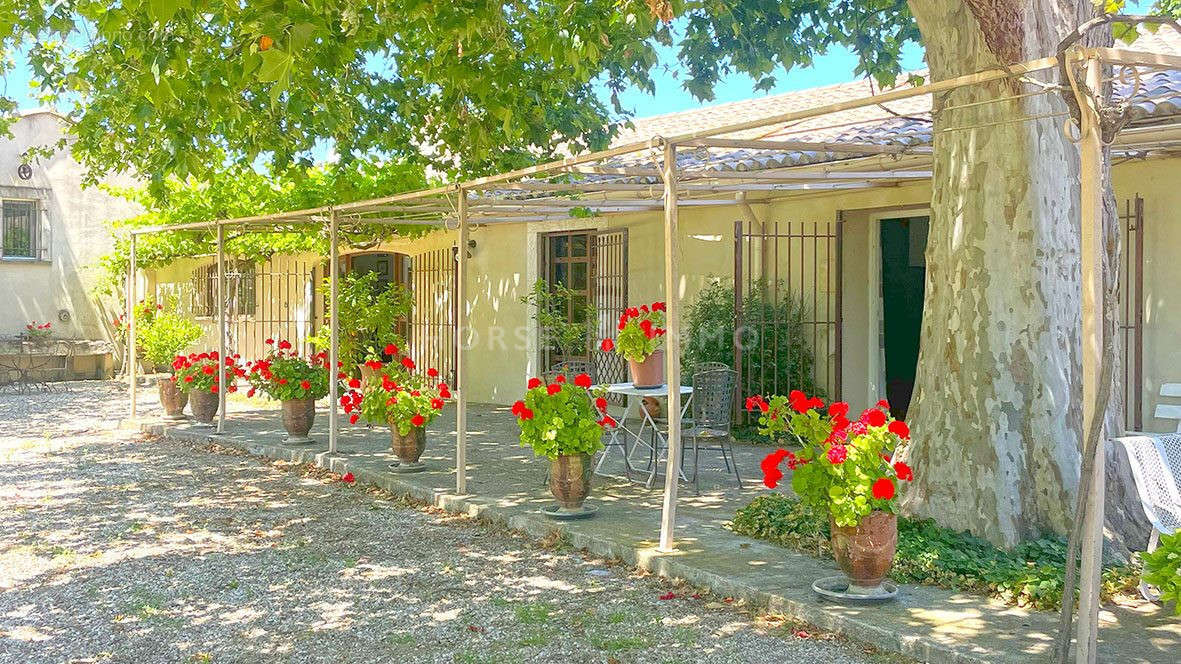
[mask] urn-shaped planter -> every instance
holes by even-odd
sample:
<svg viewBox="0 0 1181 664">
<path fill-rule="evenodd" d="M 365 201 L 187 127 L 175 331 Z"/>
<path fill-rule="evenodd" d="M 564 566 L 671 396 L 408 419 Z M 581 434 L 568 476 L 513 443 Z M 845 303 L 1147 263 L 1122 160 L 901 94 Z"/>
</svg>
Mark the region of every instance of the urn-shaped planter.
<svg viewBox="0 0 1181 664">
<path fill-rule="evenodd" d="M 315 420 L 315 399 L 309 397 L 301 399 L 286 400 L 281 403 L 283 424 L 287 433 L 286 442 L 294 444 L 304 444 L 314 442 L 307 436 Z"/>
<path fill-rule="evenodd" d="M 558 511 L 564 513 L 582 513 L 586 511 L 583 504 L 590 493 L 593 471 L 592 454 L 561 455 L 551 461 L 549 480 L 550 490 L 558 502 L 559 507 Z"/>
<path fill-rule="evenodd" d="M 165 419 L 171 421 L 178 421 L 186 419 L 183 411 L 189 400 L 188 394 L 180 390 L 173 377 L 166 377 L 157 380 L 160 402 L 165 412 Z"/>
<path fill-rule="evenodd" d="M 838 526 L 830 520 L 831 540 L 835 561 L 849 579 L 849 593 L 856 594 L 873 595 L 879 591 L 893 562 L 896 550 L 898 536 L 896 514 L 881 511 L 875 511 L 862 519 L 858 526 Z"/>
<path fill-rule="evenodd" d="M 426 444 L 424 427 L 412 427 L 408 433 L 403 435 L 399 431 L 397 423 L 392 420 L 388 422 L 391 433 L 391 449 L 398 459 L 398 463 L 390 467 L 397 472 L 422 472 L 426 466 L 419 461 Z"/>
<path fill-rule="evenodd" d="M 628 363 L 633 385 L 638 388 L 653 388 L 662 386 L 665 382 L 664 369 L 664 353 L 663 349 L 657 349 L 641 363 L 629 359 Z"/>
<path fill-rule="evenodd" d="M 204 390 L 193 390 L 189 395 L 189 402 L 192 413 L 197 422 L 203 425 L 211 426 L 219 408 L 219 394 Z"/>
</svg>

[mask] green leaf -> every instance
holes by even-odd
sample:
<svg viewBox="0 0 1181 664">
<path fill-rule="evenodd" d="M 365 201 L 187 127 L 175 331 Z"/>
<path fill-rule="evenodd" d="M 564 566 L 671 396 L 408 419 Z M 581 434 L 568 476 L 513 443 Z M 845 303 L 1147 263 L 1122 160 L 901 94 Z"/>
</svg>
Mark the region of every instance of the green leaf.
<svg viewBox="0 0 1181 664">
<path fill-rule="evenodd" d="M 282 80 L 286 80 L 292 67 L 293 59 L 291 55 L 277 48 L 272 48 L 260 53 L 262 63 L 257 73 L 258 80 L 265 82 L 278 82 Z"/>
<path fill-rule="evenodd" d="M 171 20 L 182 6 L 188 8 L 188 2 L 185 0 L 149 0 L 148 5 L 148 14 L 154 20 L 162 24 Z"/>
</svg>

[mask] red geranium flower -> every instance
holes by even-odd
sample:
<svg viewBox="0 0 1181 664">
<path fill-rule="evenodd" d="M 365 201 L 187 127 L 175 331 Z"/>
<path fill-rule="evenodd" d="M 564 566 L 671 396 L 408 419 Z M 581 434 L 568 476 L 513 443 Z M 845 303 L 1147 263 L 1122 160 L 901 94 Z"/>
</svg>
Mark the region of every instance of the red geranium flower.
<svg viewBox="0 0 1181 664">
<path fill-rule="evenodd" d="M 341 475 L 341 481 L 347 483 L 354 483 L 355 479 L 354 475 L 350 472 L 346 472 L 342 477 Z"/>
<path fill-rule="evenodd" d="M 301 380 L 300 385 L 301 389 L 306 390 L 304 391 L 309 390 L 311 385 L 309 381 L 305 379 L 306 380 Z"/>
<path fill-rule="evenodd" d="M 210 386 L 210 392 L 215 394 L 218 393 L 218 386 L 216 383 Z"/>
<path fill-rule="evenodd" d="M 348 386 L 351 388 L 356 389 L 361 387 L 361 381 L 357 378 L 353 377 L 348 382 Z"/>
<path fill-rule="evenodd" d="M 905 462 L 897 462 L 892 465 L 897 475 L 898 479 L 909 482 L 913 480 L 913 471 Z"/>
<path fill-rule="evenodd" d="M 909 439 L 910 433 L 908 425 L 904 421 L 896 420 L 891 422 L 888 428 L 889 432 L 894 434 L 905 440 Z"/>
<path fill-rule="evenodd" d="M 412 426 L 418 427 L 422 426 L 425 422 L 425 418 L 420 414 L 416 413 L 411 419 Z"/>
<path fill-rule="evenodd" d="M 534 378 L 530 378 L 527 384 L 527 388 L 531 390 L 536 388 L 542 385 L 542 382 L 540 378 L 532 377 Z"/>
<path fill-rule="evenodd" d="M 607 415 L 603 415 L 605 416 L 597 423 L 601 426 L 609 428 L 613 428 L 617 426 L 617 423 L 615 419 Z"/>
<path fill-rule="evenodd" d="M 359 419 L 359 415 L 355 413 L 351 415 L 349 420 L 351 425 L 352 424 L 356 424 Z"/>
<path fill-rule="evenodd" d="M 894 484 L 889 478 L 881 477 L 876 480 L 872 486 L 872 494 L 876 499 L 885 500 L 889 500 L 893 498 L 895 494 L 895 488 Z"/>
<path fill-rule="evenodd" d="M 609 352 L 614 350 L 615 346 L 613 340 L 608 338 L 602 340 L 600 348 L 604 352 Z"/>
<path fill-rule="evenodd" d="M 278 345 L 279 350 L 288 350 L 292 348 L 292 344 L 286 340 L 281 340 Z"/>
<path fill-rule="evenodd" d="M 835 444 L 827 451 L 827 457 L 830 463 L 834 465 L 839 465 L 844 463 L 847 457 L 847 449 L 845 445 L 839 444 Z"/>
<path fill-rule="evenodd" d="M 560 374 L 555 377 L 555 382 L 558 383 L 566 383 L 567 380 L 565 376 L 566 375 Z"/>
<path fill-rule="evenodd" d="M 769 488 L 775 488 L 783 475 L 779 469 L 779 465 L 789 452 L 783 449 L 779 449 L 764 457 L 760 464 L 762 470 L 764 475 L 764 484 Z"/>
<path fill-rule="evenodd" d="M 598 397 L 595 401 L 596 408 L 601 411 L 605 412 L 607 410 L 608 404 L 607 400 L 603 397 Z"/>
<path fill-rule="evenodd" d="M 435 378 L 439 376 L 439 372 L 436 368 L 430 367 L 426 372 L 428 377 Z"/>
<path fill-rule="evenodd" d="M 873 409 L 869 409 L 863 413 L 862 421 L 869 426 L 873 427 L 877 427 L 885 425 L 887 418 L 886 414 L 880 410 L 875 408 Z"/>
<path fill-rule="evenodd" d="M 583 373 L 576 376 L 574 380 L 574 384 L 579 387 L 586 388 L 590 388 L 592 384 L 591 378 L 587 374 Z"/>
<path fill-rule="evenodd" d="M 384 351 L 385 355 L 395 355 L 398 351 L 398 347 L 391 343 L 385 346 Z"/>
<path fill-rule="evenodd" d="M 554 395 L 562 390 L 562 385 L 558 383 L 554 383 L 547 386 L 547 391 L 549 395 Z"/>
<path fill-rule="evenodd" d="M 406 369 L 413 370 L 416 366 L 413 360 L 409 357 L 402 357 L 401 363 Z"/>
</svg>

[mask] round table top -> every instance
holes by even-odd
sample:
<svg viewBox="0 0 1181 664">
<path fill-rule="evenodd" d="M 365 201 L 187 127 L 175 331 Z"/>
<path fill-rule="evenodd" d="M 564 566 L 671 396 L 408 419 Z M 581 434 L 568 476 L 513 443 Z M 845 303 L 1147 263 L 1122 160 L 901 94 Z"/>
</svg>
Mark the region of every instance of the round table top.
<svg viewBox="0 0 1181 664">
<path fill-rule="evenodd" d="M 609 384 L 605 386 L 608 393 L 632 396 L 658 396 L 667 395 L 669 391 L 667 385 L 663 385 L 649 388 L 636 388 L 632 382 Z M 683 395 L 688 395 L 693 393 L 693 387 L 681 384 L 679 392 Z"/>
</svg>

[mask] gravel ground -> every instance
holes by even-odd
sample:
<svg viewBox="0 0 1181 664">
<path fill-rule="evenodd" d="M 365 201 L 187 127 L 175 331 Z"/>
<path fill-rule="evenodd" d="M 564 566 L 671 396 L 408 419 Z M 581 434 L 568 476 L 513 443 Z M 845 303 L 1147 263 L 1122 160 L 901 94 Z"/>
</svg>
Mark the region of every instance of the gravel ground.
<svg viewBox="0 0 1181 664">
<path fill-rule="evenodd" d="M 755 615 L 726 601 L 570 550 L 558 537 L 540 544 L 482 523 L 406 503 L 387 494 L 345 484 L 332 474 L 219 449 L 203 449 L 114 429 L 123 408 L 121 387 L 113 383 L 75 383 L 67 393 L 26 397 L 0 394 L 0 662 L 551 662 L 901 662 L 772 616 Z"/>
</svg>

